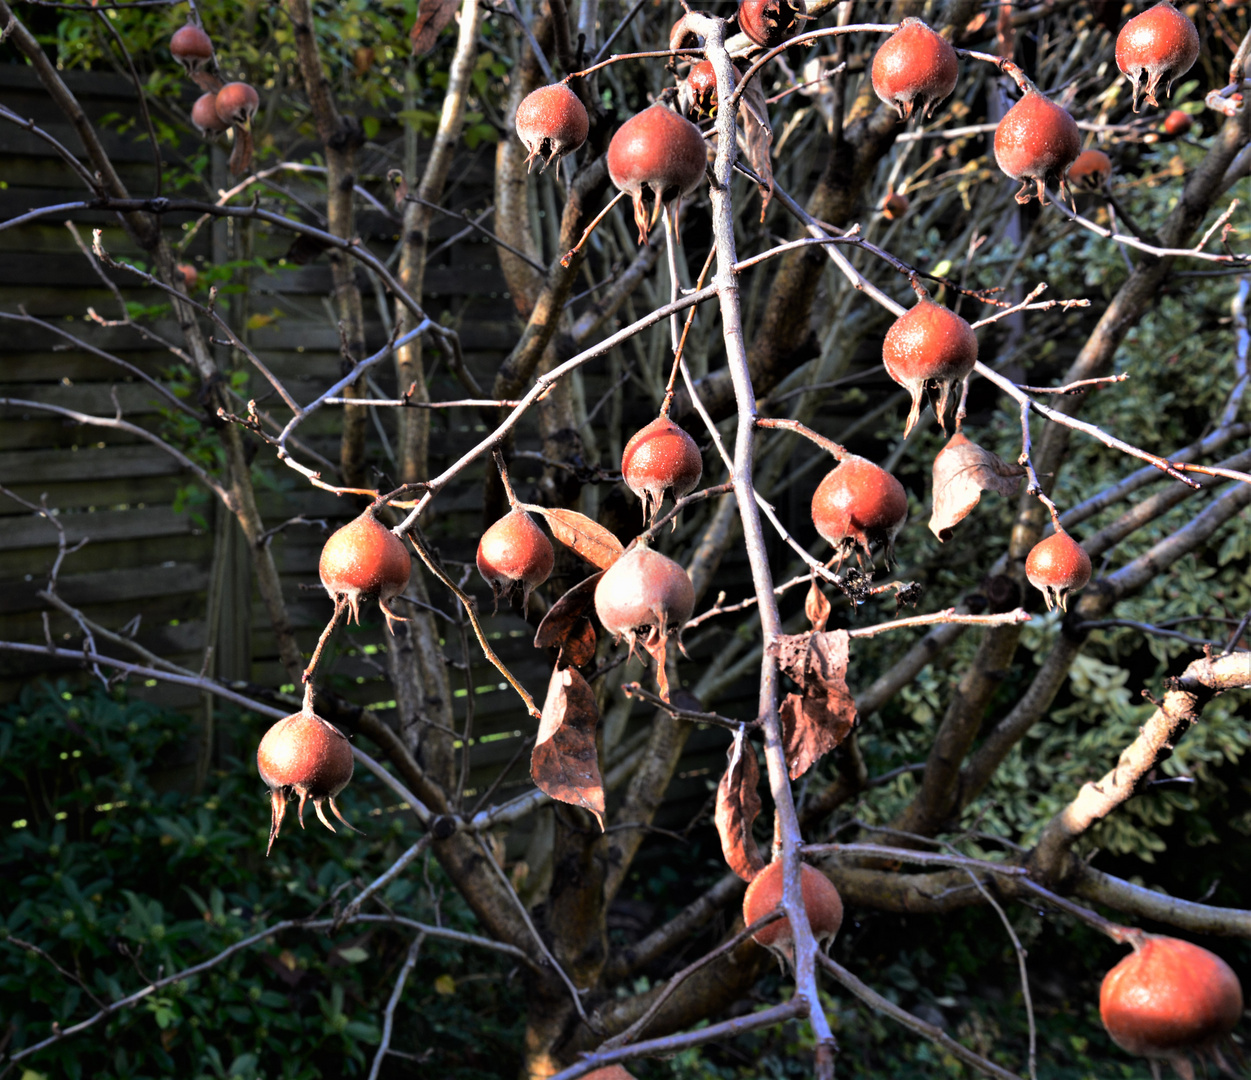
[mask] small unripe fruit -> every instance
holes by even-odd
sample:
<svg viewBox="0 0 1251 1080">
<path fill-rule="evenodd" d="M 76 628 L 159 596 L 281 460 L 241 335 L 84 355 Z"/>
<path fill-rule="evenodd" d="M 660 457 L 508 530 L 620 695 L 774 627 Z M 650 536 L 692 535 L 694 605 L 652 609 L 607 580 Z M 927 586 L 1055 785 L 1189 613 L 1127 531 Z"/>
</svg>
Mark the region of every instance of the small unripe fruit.
<svg viewBox="0 0 1251 1080">
<path fill-rule="evenodd" d="M 901 120 L 908 120 L 914 111 L 923 119 L 928 118 L 939 104 L 952 94 L 957 82 L 958 71 L 956 54 L 952 45 L 918 18 L 910 17 L 903 20 L 896 31 L 881 45 L 873 59 L 871 77 L 874 90 L 883 102 L 897 110 Z"/>
<path fill-rule="evenodd" d="M 670 634 L 679 633 L 693 612 L 695 597 L 693 585 L 685 570 L 676 562 L 647 547 L 637 546 L 617 560 L 603 575 L 596 587 L 594 601 L 597 614 L 606 631 L 629 640 L 631 651 L 641 635 L 646 645 L 654 645 Z"/>
<path fill-rule="evenodd" d="M 711 61 L 705 60 L 692 66 L 685 80 L 692 107 L 700 114 L 711 115 L 716 109 L 718 100 L 715 69 Z"/>
<path fill-rule="evenodd" d="M 667 491 L 675 501 L 695 490 L 702 476 L 702 457 L 694 440 L 677 424 L 662 415 L 633 435 L 624 448 L 621 467 L 627 487 L 643 501 L 644 517 L 651 519 L 658 511 Z"/>
<path fill-rule="evenodd" d="M 883 216 L 889 221 L 894 221 L 902 219 L 910 208 L 910 201 L 907 196 L 899 192 L 892 191 L 883 199 L 880 209 Z"/>
<path fill-rule="evenodd" d="M 522 593 L 522 610 L 526 608 L 531 591 L 548 579 L 554 567 L 554 553 L 550 541 L 526 511 L 516 507 L 490 527 L 481 538 L 477 552 L 477 566 L 481 575 L 491 585 L 496 602 L 519 585 Z"/>
<path fill-rule="evenodd" d="M 1081 151 L 1081 136 L 1076 123 L 1070 114 L 1035 90 L 1029 90 L 998 123 L 994 137 L 994 150 L 997 163 L 1003 172 L 1023 185 L 1016 197 L 1017 203 L 1028 203 L 1035 193 L 1041 202 L 1045 200 L 1045 186 L 1050 181 L 1057 181 L 1064 190 L 1066 171 Z"/>
<path fill-rule="evenodd" d="M 175 269 L 182 279 L 185 291 L 189 293 L 196 289 L 198 282 L 198 271 L 194 265 L 187 263 L 178 263 Z"/>
<path fill-rule="evenodd" d="M 1117 38 L 1115 53 L 1118 68 L 1131 82 L 1133 111 L 1138 112 L 1140 93 L 1151 106 L 1157 106 L 1156 93 L 1163 81 L 1166 94 L 1170 94 L 1173 82 L 1188 71 L 1196 61 L 1200 48 L 1200 39 L 1194 24 L 1166 0 L 1162 1 L 1133 18 L 1122 27 Z"/>
<path fill-rule="evenodd" d="M 968 377 L 977 362 L 978 346 L 976 335 L 968 322 L 947 308 L 928 299 L 923 299 L 892 324 L 883 341 L 883 361 L 888 375 L 911 394 L 912 402 L 904 433 L 906 438 L 917 422 L 926 387 L 934 386 L 940 391 L 935 413 L 944 432 L 947 406 L 951 388 Z"/>
<path fill-rule="evenodd" d="M 193 105 L 191 112 L 191 121 L 203 137 L 223 133 L 230 125 L 220 117 L 217 112 L 216 102 L 217 94 L 213 91 L 200 96 Z"/>
<path fill-rule="evenodd" d="M 1123 959 L 1104 977 L 1100 993 L 1101 1020 L 1113 1040 L 1129 1053 L 1150 1058 L 1178 1058 L 1187 1050 L 1205 1050 L 1232 1031 L 1242 1014 L 1243 1000 L 1239 979 L 1224 960 L 1204 948 L 1172 937 L 1148 936 L 1139 949 Z"/>
<path fill-rule="evenodd" d="M 389 609 L 388 604 L 408 586 L 411 569 L 411 561 L 403 542 L 375 518 L 371 509 L 366 509 L 360 516 L 338 530 L 327 541 L 320 556 L 319 569 L 321 582 L 337 605 L 343 599 L 350 607 L 351 615 L 359 624 L 359 605 L 362 600 L 376 599 L 393 634 L 393 620 L 406 621 Z"/>
<path fill-rule="evenodd" d="M 1193 118 L 1183 110 L 1175 109 L 1168 113 L 1163 122 L 1162 127 L 1165 133 L 1174 138 L 1179 138 L 1189 133 L 1193 124 Z"/>
<path fill-rule="evenodd" d="M 353 757 L 349 741 L 339 729 L 311 712 L 300 712 L 278 721 L 264 735 L 257 750 L 257 765 L 261 777 L 271 790 L 271 827 L 267 855 L 280 831 L 288 797 L 292 794 L 299 796 L 298 817 L 302 829 L 305 803 L 311 797 L 319 820 L 332 832 L 336 831 L 324 813 L 323 803 L 328 802 L 335 816 L 344 824 L 351 828 L 335 803 L 335 798 L 349 782 L 353 772 Z"/>
<path fill-rule="evenodd" d="M 819 944 L 827 943 L 836 936 L 843 918 L 843 905 L 837 889 L 827 877 L 815 868 L 801 862 L 801 892 L 807 917 L 814 937 Z M 774 859 L 749 884 L 744 898 L 743 917 L 745 924 L 750 925 L 782 905 L 783 895 L 783 865 L 781 859 Z M 794 939 L 789 919 L 784 917 L 765 926 L 753 935 L 755 941 L 785 957 L 793 957 Z"/>
<path fill-rule="evenodd" d="M 884 549 L 887 566 L 893 561 L 893 541 L 907 519 L 907 496 L 900 482 L 885 470 L 859 456 L 847 455 L 820 483 L 812 500 L 812 520 L 819 534 L 837 550 L 840 561 L 859 549 L 860 559 L 871 558 L 871 545 L 879 545 Z"/>
<path fill-rule="evenodd" d="M 643 244 L 664 206 L 696 190 L 704 179 L 707 159 L 705 140 L 697 127 L 674 111 L 658 102 L 628 120 L 612 137 L 607 156 L 608 170 L 614 186 L 632 197 L 636 224 L 639 231 L 639 243 Z M 651 194 L 653 205 L 650 217 L 644 203 L 646 194 Z"/>
<path fill-rule="evenodd" d="M 1101 190 L 1107 187 L 1111 179 L 1112 165 L 1110 158 L 1102 151 L 1097 149 L 1088 149 L 1079 154 L 1069 169 L 1068 181 L 1074 187 L 1092 191 Z"/>
<path fill-rule="evenodd" d="M 248 84 L 241 82 L 233 82 L 225 85 L 216 93 L 215 107 L 220 120 L 224 123 L 247 129 L 259 106 L 259 97 L 255 89 Z"/>
<path fill-rule="evenodd" d="M 739 29 L 752 41 L 763 48 L 772 48 L 782 43 L 796 31 L 802 16 L 802 4 L 797 4 L 789 0 L 740 0 L 738 12 Z"/>
<path fill-rule="evenodd" d="M 211 62 L 213 54 L 212 42 L 203 29 L 189 22 L 173 34 L 170 43 L 170 49 L 173 56 L 191 75 L 204 69 Z"/>
<path fill-rule="evenodd" d="M 1044 594 L 1048 610 L 1058 605 L 1062 611 L 1066 610 L 1068 593 L 1084 588 L 1091 578 L 1092 566 L 1089 556 L 1081 546 L 1062 530 L 1034 545 L 1026 560 L 1026 574 L 1030 583 Z"/>
<path fill-rule="evenodd" d="M 530 169 L 534 161 L 545 152 L 547 156 L 541 170 L 567 154 L 575 152 L 585 143 L 589 130 L 589 119 L 585 106 L 575 93 L 563 82 L 538 88 L 529 94 L 517 108 L 515 124 L 518 135 L 529 152 L 526 163 Z"/>
</svg>

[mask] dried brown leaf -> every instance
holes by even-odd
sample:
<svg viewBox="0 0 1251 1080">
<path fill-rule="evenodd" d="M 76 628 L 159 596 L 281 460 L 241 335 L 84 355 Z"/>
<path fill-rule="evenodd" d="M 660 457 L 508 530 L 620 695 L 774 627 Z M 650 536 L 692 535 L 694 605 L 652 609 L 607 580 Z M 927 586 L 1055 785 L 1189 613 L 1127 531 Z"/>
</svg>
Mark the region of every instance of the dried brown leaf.
<svg viewBox="0 0 1251 1080">
<path fill-rule="evenodd" d="M 574 669 L 559 668 L 553 671 L 543 708 L 536 745 L 532 753 L 531 774 L 536 785 L 553 799 L 587 809 L 594 814 L 602 829 L 605 798 L 597 757 L 596 733 L 599 717 L 593 692 L 586 680 Z"/>
<path fill-rule="evenodd" d="M 413 56 L 423 56 L 432 50 L 441 31 L 452 22 L 460 5 L 458 0 L 420 0 L 416 20 L 410 33 Z"/>
<path fill-rule="evenodd" d="M 795 635 L 778 635 L 770 644 L 768 652 L 777 659 L 779 667 L 786 675 L 802 686 L 805 679 L 804 667 L 811 633 Z"/>
<path fill-rule="evenodd" d="M 653 630 L 643 643 L 644 648 L 652 657 L 656 664 L 657 669 L 656 676 L 658 687 L 659 695 L 666 704 L 670 702 L 669 684 L 666 666 L 668 635 L 661 634 Z"/>
<path fill-rule="evenodd" d="M 743 107 L 740 114 L 743 123 L 744 145 L 746 155 L 751 166 L 764 183 L 759 188 L 762 198 L 761 217 L 762 222 L 773 194 L 774 180 L 771 162 L 772 132 L 768 115 L 768 108 L 760 80 L 754 78 L 746 87 L 740 100 Z"/>
<path fill-rule="evenodd" d="M 798 779 L 819 759 L 843 741 L 854 727 L 857 717 L 855 703 L 845 680 L 849 659 L 849 636 L 845 630 L 808 634 L 808 645 L 800 680 L 802 694 L 788 694 L 782 703 L 781 714 L 784 747 L 791 780 Z"/>
<path fill-rule="evenodd" d="M 805 614 L 812 626 L 813 630 L 819 632 L 824 630 L 832 610 L 832 605 L 814 579 L 811 583 L 805 602 Z"/>
<path fill-rule="evenodd" d="M 558 663 L 562 666 L 581 667 L 591 662 L 595 658 L 598 639 L 592 621 L 584 616 L 577 623 L 562 645 Z"/>
<path fill-rule="evenodd" d="M 761 800 L 758 791 L 759 769 L 754 748 L 741 729 L 728 750 L 729 763 L 718 786 L 715 809 L 715 822 L 721 841 L 723 854 L 730 869 L 745 881 L 751 881 L 766 865 L 752 834 L 752 826 L 761 809 Z"/>
<path fill-rule="evenodd" d="M 538 513 L 545 517 L 554 537 L 601 570 L 608 570 L 624 553 L 624 547 L 613 533 L 587 516 L 568 509 L 523 505 L 527 511 Z"/>
<path fill-rule="evenodd" d="M 539 624 L 534 641 L 535 648 L 563 647 L 570 637 L 580 634 L 580 622 L 588 617 L 594 606 L 594 593 L 603 572 L 601 571 L 590 576 L 563 594 L 552 606 Z"/>
<path fill-rule="evenodd" d="M 1021 465 L 1006 463 L 995 454 L 982 448 L 968 439 L 963 433 L 957 432 L 937 455 L 933 464 L 933 509 L 929 524 L 931 530 L 942 543 L 950 538 L 954 527 L 968 515 L 979 502 L 982 491 L 989 490 L 1007 496 L 1014 495 L 1025 470 Z"/>
</svg>

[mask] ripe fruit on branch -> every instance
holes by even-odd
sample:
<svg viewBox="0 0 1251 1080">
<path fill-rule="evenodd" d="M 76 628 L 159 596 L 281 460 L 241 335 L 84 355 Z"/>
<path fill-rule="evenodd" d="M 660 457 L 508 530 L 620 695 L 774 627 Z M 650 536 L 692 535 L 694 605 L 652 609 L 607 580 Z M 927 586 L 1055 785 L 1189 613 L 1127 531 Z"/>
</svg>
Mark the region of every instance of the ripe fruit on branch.
<svg viewBox="0 0 1251 1080">
<path fill-rule="evenodd" d="M 302 711 L 278 721 L 264 735 L 257 750 L 257 765 L 261 777 L 271 790 L 271 827 L 267 855 L 280 831 L 288 797 L 292 794 L 299 796 L 298 817 L 302 829 L 305 803 L 311 797 L 319 820 L 332 832 L 336 831 L 324 813 L 323 802 L 328 802 L 335 816 L 344 824 L 351 828 L 335 803 L 335 798 L 349 782 L 353 772 L 353 756 L 348 738 L 337 728 L 312 712 Z"/>
<path fill-rule="evenodd" d="M 632 650 L 639 636 L 644 636 L 644 646 L 654 646 L 671 634 L 679 633 L 693 611 L 695 598 L 693 585 L 685 570 L 678 563 L 641 544 L 624 555 L 605 572 L 596 586 L 594 600 L 596 612 L 602 624 L 609 632 L 626 638 Z"/>
<path fill-rule="evenodd" d="M 1068 179 L 1072 186 L 1092 191 L 1104 189 L 1110 181 L 1112 170 L 1112 163 L 1108 156 L 1102 151 L 1093 148 L 1081 152 L 1069 168 Z"/>
<path fill-rule="evenodd" d="M 801 5 L 788 0 L 740 0 L 738 12 L 739 29 L 752 41 L 763 48 L 773 48 L 792 35 L 803 17 Z"/>
<path fill-rule="evenodd" d="M 1185 1050 L 1207 1051 L 1232 1031 L 1242 1014 L 1243 1000 L 1239 979 L 1224 960 L 1204 948 L 1170 937 L 1148 935 L 1136 951 L 1122 959 L 1104 978 L 1100 993 L 1100 1011 L 1103 1024 L 1114 1041 L 1129 1053 L 1150 1058 L 1168 1058 L 1179 1064 L 1179 1072 L 1194 1076 L 1183 1056 Z"/>
<path fill-rule="evenodd" d="M 702 115 L 711 115 L 715 113 L 718 102 L 715 70 L 711 61 L 705 60 L 692 66 L 686 78 L 686 92 L 689 97 L 691 109 Z M 732 86 L 738 86 L 737 69 L 736 74 L 732 81 Z"/>
<path fill-rule="evenodd" d="M 1091 578 L 1092 566 L 1089 556 L 1082 547 L 1065 532 L 1059 530 L 1034 546 L 1026 560 L 1026 575 L 1031 584 L 1043 592 L 1048 610 L 1058 605 L 1062 611 L 1066 610 L 1068 593 L 1084 588 Z"/>
<path fill-rule="evenodd" d="M 814 938 L 820 945 L 829 942 L 836 936 L 843 918 L 843 905 L 837 889 L 827 877 L 815 868 L 801 862 L 801 891 L 805 909 Z M 743 919 L 747 926 L 782 906 L 783 892 L 783 864 L 779 857 L 766 866 L 748 885 L 743 904 Z M 793 935 L 789 919 L 784 917 L 765 926 L 752 936 L 755 941 L 785 957 L 793 957 Z"/>
<path fill-rule="evenodd" d="M 910 201 L 907 196 L 899 192 L 891 191 L 882 201 L 880 209 L 883 216 L 889 221 L 901 220 L 910 208 Z"/>
<path fill-rule="evenodd" d="M 204 30 L 193 23 L 189 22 L 173 34 L 170 43 L 170 49 L 173 56 L 186 70 L 188 74 L 193 76 L 207 67 L 211 62 L 213 55 L 213 48 L 211 40 Z"/>
<path fill-rule="evenodd" d="M 632 436 L 624 448 L 621 467 L 625 482 L 632 492 L 642 500 L 645 518 L 652 519 L 658 511 L 667 490 L 675 501 L 694 490 L 702 476 L 702 457 L 694 440 L 674 422 L 662 415 Z"/>
<path fill-rule="evenodd" d="M 523 611 L 533 588 L 548 580 L 554 565 L 554 553 L 550 541 L 525 510 L 514 508 L 490 527 L 481 538 L 477 551 L 477 566 L 482 577 L 491 585 L 496 603 L 511 590 L 520 585 Z"/>
<path fill-rule="evenodd" d="M 901 120 L 908 120 L 915 110 L 922 119 L 928 118 L 939 104 L 952 94 L 956 86 L 958 71 L 956 54 L 952 45 L 918 18 L 910 17 L 903 20 L 896 31 L 880 46 L 873 59 L 871 76 L 873 88 L 881 100 L 898 111 Z"/>
<path fill-rule="evenodd" d="M 216 93 L 215 107 L 221 122 L 248 129 L 259 106 L 259 97 L 255 89 L 245 82 L 233 82 L 225 85 Z"/>
<path fill-rule="evenodd" d="M 203 137 L 207 138 L 211 135 L 219 134 L 227 130 L 229 124 L 220 117 L 217 112 L 216 102 L 217 94 L 213 92 L 203 94 L 192 106 L 191 119 L 193 124 Z"/>
<path fill-rule="evenodd" d="M 1168 113 L 1161 126 L 1166 134 L 1175 138 L 1179 138 L 1189 133 L 1193 123 L 1193 118 L 1187 113 L 1179 109 L 1174 109 Z"/>
<path fill-rule="evenodd" d="M 924 297 L 911 309 L 895 321 L 886 334 L 883 345 L 883 360 L 888 375 L 911 394 L 912 403 L 905 427 L 905 438 L 917 422 L 926 386 L 934 386 L 940 391 L 935 413 L 944 432 L 948 398 L 952 387 L 969 376 L 978 360 L 978 345 L 976 335 L 967 321 L 948 309 Z"/>
<path fill-rule="evenodd" d="M 1017 203 L 1026 204 L 1033 196 L 1031 181 L 1040 201 L 1044 201 L 1046 184 L 1050 181 L 1058 182 L 1063 193 L 1066 186 L 1065 173 L 1081 151 L 1081 137 L 1076 122 L 1066 110 L 1051 101 L 1032 88 L 1001 119 L 995 130 L 994 149 L 996 160 L 1003 172 L 1024 185 L 1016 195 Z"/>
<path fill-rule="evenodd" d="M 875 544 L 884 548 L 887 567 L 893 562 L 893 540 L 907 519 L 907 497 L 902 485 L 891 474 L 864 458 L 848 454 L 820 483 L 812 500 L 812 519 L 819 534 L 836 548 L 840 561 L 858 549 L 861 561 L 871 557 L 871 546 Z"/>
<path fill-rule="evenodd" d="M 529 152 L 526 162 L 529 170 L 536 158 L 547 152 L 541 172 L 554 161 L 579 149 L 586 140 L 589 129 L 589 119 L 585 106 L 575 93 L 563 82 L 538 88 L 529 94 L 517 108 L 515 126 L 519 137 Z"/>
<path fill-rule="evenodd" d="M 1166 0 L 1162 1 L 1130 20 L 1121 29 L 1117 38 L 1115 53 L 1118 68 L 1131 81 L 1133 111 L 1138 112 L 1140 93 L 1151 106 L 1158 106 L 1155 94 L 1162 81 L 1165 85 L 1165 94 L 1171 94 L 1172 83 L 1192 67 L 1199 55 L 1200 39 L 1194 24 Z"/>
<path fill-rule="evenodd" d="M 706 170 L 707 154 L 704 137 L 695 125 L 662 104 L 656 103 L 625 122 L 612 138 L 607 155 L 608 170 L 614 186 L 632 197 L 640 245 L 646 242 L 648 232 L 665 206 L 696 190 L 703 180 Z M 650 193 L 653 203 L 650 218 L 643 199 Z"/>
<path fill-rule="evenodd" d="M 177 274 L 181 276 L 185 292 L 190 293 L 196 289 L 198 282 L 198 271 L 194 265 L 187 263 L 180 263 L 175 266 Z"/>
<path fill-rule="evenodd" d="M 375 518 L 371 509 L 366 509 L 360 516 L 338 530 L 327 541 L 320 556 L 319 571 L 322 584 L 336 603 L 345 602 L 350 606 L 351 615 L 359 624 L 359 605 L 362 600 L 377 599 L 387 622 L 388 629 L 393 633 L 393 620 L 407 621 L 389 609 L 388 604 L 407 587 L 412 564 L 403 542 Z"/>
</svg>

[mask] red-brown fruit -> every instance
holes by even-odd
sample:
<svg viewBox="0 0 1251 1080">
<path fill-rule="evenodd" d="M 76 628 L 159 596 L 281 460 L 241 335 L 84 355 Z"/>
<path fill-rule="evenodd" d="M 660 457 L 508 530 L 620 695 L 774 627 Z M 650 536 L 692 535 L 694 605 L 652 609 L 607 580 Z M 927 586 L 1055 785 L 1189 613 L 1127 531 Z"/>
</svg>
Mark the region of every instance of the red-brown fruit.
<svg viewBox="0 0 1251 1080">
<path fill-rule="evenodd" d="M 617 560 L 603 575 L 596 587 L 594 601 L 597 614 L 606 631 L 629 640 L 631 651 L 641 634 L 646 643 L 653 645 L 669 634 L 678 634 L 693 612 L 695 597 L 693 585 L 685 570 L 676 562 L 647 547 L 637 546 Z"/>
<path fill-rule="evenodd" d="M 1163 81 L 1166 94 L 1171 94 L 1172 83 L 1191 68 L 1197 59 L 1200 48 L 1200 39 L 1194 24 L 1166 0 L 1162 1 L 1130 20 L 1121 29 L 1116 42 L 1115 57 L 1119 69 L 1131 82 L 1133 111 L 1138 112 L 1140 95 L 1150 104 L 1158 107 L 1156 92 Z"/>
<path fill-rule="evenodd" d="M 213 48 L 211 40 L 204 30 L 194 24 L 189 22 L 173 34 L 170 43 L 170 48 L 173 56 L 190 74 L 194 74 L 206 68 L 213 58 Z"/>
<path fill-rule="evenodd" d="M 1048 610 L 1058 605 L 1062 611 L 1066 610 L 1068 593 L 1082 589 L 1089 582 L 1092 571 L 1091 559 L 1084 549 L 1065 532 L 1058 531 L 1034 546 L 1026 560 L 1026 574 L 1030 583 L 1044 594 Z"/>
<path fill-rule="evenodd" d="M 1179 109 L 1174 109 L 1168 113 L 1163 122 L 1162 127 L 1165 133 L 1175 138 L 1179 138 L 1189 133 L 1193 124 L 1193 118 L 1187 113 Z"/>
<path fill-rule="evenodd" d="M 591 1072 L 584 1075 L 583 1080 L 635 1080 L 635 1077 L 622 1066 L 614 1064 Z"/>
<path fill-rule="evenodd" d="M 918 18 L 910 17 L 903 20 L 896 31 L 880 46 L 873 59 L 871 77 L 874 90 L 883 103 L 896 109 L 902 121 L 909 119 L 914 111 L 923 119 L 928 118 L 936 107 L 953 93 L 957 82 L 958 70 L 956 54 L 952 45 Z"/>
<path fill-rule="evenodd" d="M 216 93 L 215 107 L 220 120 L 226 124 L 231 124 L 247 130 L 259 106 L 259 97 L 255 89 L 248 84 L 241 82 L 233 82 L 225 85 Z"/>
<path fill-rule="evenodd" d="M 705 60 L 692 65 L 686 79 L 686 83 L 692 106 L 699 114 L 713 114 L 717 105 L 717 92 L 715 68 L 711 61 Z"/>
<path fill-rule="evenodd" d="M 1063 192 L 1067 170 L 1081 151 L 1081 136 L 1074 118 L 1062 107 L 1053 103 L 1036 90 L 1029 90 L 997 124 L 994 137 L 994 150 L 997 163 L 1005 174 L 1024 185 L 1016 195 L 1017 203 L 1025 204 L 1036 194 L 1040 201 L 1045 201 L 1045 187 L 1048 181 L 1057 181 Z"/>
<path fill-rule="evenodd" d="M 910 201 L 907 196 L 899 192 L 891 191 L 883 200 L 880 208 L 883 216 L 889 221 L 894 221 L 902 219 L 910 208 Z"/>
<path fill-rule="evenodd" d="M 362 600 L 376 599 L 393 634 L 393 620 L 407 621 L 389 609 L 388 604 L 408 586 L 412 563 L 403 542 L 374 517 L 371 509 L 366 509 L 360 516 L 338 530 L 327 541 L 320 556 L 319 571 L 322 583 L 336 604 L 343 598 L 349 604 L 352 616 L 359 624 L 359 605 Z"/>
<path fill-rule="evenodd" d="M 796 31 L 803 14 L 803 5 L 795 3 L 791 0 L 740 0 L 738 12 L 739 29 L 752 41 L 763 48 L 772 48 L 782 43 Z"/>
<path fill-rule="evenodd" d="M 526 163 L 530 169 L 534 161 L 544 153 L 547 155 L 541 170 L 565 155 L 575 152 L 585 143 L 589 129 L 589 119 L 585 106 L 575 93 L 565 83 L 557 83 L 535 89 L 519 105 L 516 113 L 515 126 L 519 137 L 529 152 Z"/>
<path fill-rule="evenodd" d="M 1242 1014 L 1243 1000 L 1239 979 L 1224 960 L 1207 950 L 1182 940 L 1161 936 L 1148 936 L 1139 949 L 1122 959 L 1103 979 L 1100 994 L 1100 1011 L 1103 1024 L 1114 1041 L 1129 1053 L 1150 1058 L 1179 1058 L 1187 1050 L 1204 1051 L 1232 1031 Z"/>
<path fill-rule="evenodd" d="M 217 93 L 211 92 L 204 94 L 196 100 L 192 107 L 191 118 L 193 124 L 204 138 L 227 131 L 229 124 L 220 117 L 217 112 L 216 101 Z"/>
<path fill-rule="evenodd" d="M 496 603 L 511 590 L 520 585 L 523 611 L 533 589 L 547 580 L 554 567 L 554 553 L 550 541 L 525 510 L 514 508 L 490 527 L 481 538 L 477 552 L 477 566 L 482 577 L 491 585 Z"/>
<path fill-rule="evenodd" d="M 694 440 L 677 424 L 662 415 L 631 436 L 624 449 L 621 466 L 623 476 L 629 489 L 642 500 L 645 519 L 655 518 L 667 491 L 675 501 L 694 490 L 702 476 L 702 457 Z"/>
<path fill-rule="evenodd" d="M 935 386 L 940 391 L 935 413 L 944 432 L 946 411 L 951 387 L 970 376 L 978 357 L 977 336 L 968 322 L 950 310 L 928 299 L 923 299 L 894 322 L 886 334 L 883 345 L 883 360 L 888 375 L 911 394 L 912 403 L 905 427 L 905 438 L 917 423 L 926 386 Z"/>
<path fill-rule="evenodd" d="M 648 232 L 655 223 L 663 207 L 697 189 L 705 177 L 707 153 L 703 135 L 695 125 L 658 102 L 626 121 L 611 140 L 607 156 L 609 174 L 615 186 L 632 197 L 640 245 L 646 242 Z M 643 197 L 650 193 L 653 203 L 650 219 Z"/>
<path fill-rule="evenodd" d="M 848 454 L 822 481 L 815 492 L 812 503 L 812 519 L 819 534 L 836 548 L 840 561 L 857 550 L 862 561 L 871 557 L 871 547 L 876 544 L 884 548 L 887 567 L 894 561 L 893 541 L 907 519 L 907 497 L 902 485 L 891 474 L 864 458 Z"/>
<path fill-rule="evenodd" d="M 1069 168 L 1068 181 L 1074 187 L 1092 191 L 1104 189 L 1110 181 L 1112 170 L 1111 160 L 1103 151 L 1093 148 L 1081 152 Z"/>
<path fill-rule="evenodd" d="M 198 271 L 194 265 L 187 263 L 178 263 L 175 268 L 177 272 L 181 276 L 185 292 L 190 293 L 196 289 L 198 282 Z"/>
<path fill-rule="evenodd" d="M 350 781 L 353 771 L 353 758 L 350 744 L 346 736 L 334 726 L 311 712 L 300 712 L 278 721 L 264 735 L 257 750 L 257 765 L 261 777 L 271 790 L 271 827 L 267 855 L 280 831 L 288 797 L 292 794 L 299 796 L 298 817 L 302 829 L 305 803 L 311 797 L 318 817 L 332 832 L 336 831 L 324 813 L 323 802 L 328 802 L 335 816 L 344 824 L 351 828 L 335 803 L 335 798 Z"/>
<path fill-rule="evenodd" d="M 814 938 L 821 944 L 831 941 L 837 934 L 843 918 L 843 905 L 837 889 L 825 875 L 810 865 L 801 863 L 801 890 L 805 909 Z M 781 906 L 783 897 L 783 883 L 782 860 L 774 859 L 749 884 L 743 901 L 743 920 L 748 926 Z M 754 941 L 786 957 L 793 956 L 793 936 L 789 919 L 784 917 L 765 926 L 753 935 Z"/>
</svg>

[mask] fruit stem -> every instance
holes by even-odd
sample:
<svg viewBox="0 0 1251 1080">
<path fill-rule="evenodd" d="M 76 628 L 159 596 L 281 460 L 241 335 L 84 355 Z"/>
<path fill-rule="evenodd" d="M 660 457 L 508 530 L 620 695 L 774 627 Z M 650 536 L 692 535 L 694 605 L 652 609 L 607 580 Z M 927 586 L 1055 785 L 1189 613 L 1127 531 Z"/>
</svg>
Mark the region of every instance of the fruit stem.
<svg viewBox="0 0 1251 1080">
<path fill-rule="evenodd" d="M 560 259 L 562 267 L 567 268 L 577 254 L 585 244 L 594 230 L 611 209 L 627 194 L 623 191 L 619 191 L 613 198 L 595 218 L 588 224 L 578 242 Z"/>
<path fill-rule="evenodd" d="M 313 675 L 320 660 L 323 649 L 348 606 L 347 595 L 340 593 L 335 598 L 335 607 L 332 617 L 323 631 L 314 650 L 309 663 L 302 675 L 302 681 L 305 685 L 305 694 L 304 709 L 307 713 L 312 711 Z"/>
<path fill-rule="evenodd" d="M 837 460 L 851 456 L 849 451 L 843 446 L 819 434 L 798 421 L 788 419 L 766 418 L 756 417 L 754 421 L 755 427 L 788 430 L 807 438 L 828 452 Z"/>
<path fill-rule="evenodd" d="M 999 55 L 972 50 L 956 48 L 956 55 L 982 61 L 992 64 L 997 67 L 1006 75 L 1012 79 L 1023 94 L 1032 91 L 1038 92 L 1036 86 L 1018 65 L 1009 59 Z"/>
<path fill-rule="evenodd" d="M 515 493 L 512 487 L 506 466 L 501 451 L 497 448 L 492 451 L 494 459 L 502 481 L 509 504 L 510 508 L 516 509 L 518 502 Z"/>
</svg>

